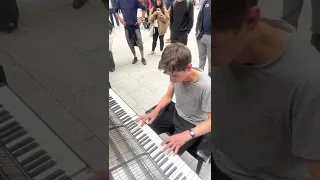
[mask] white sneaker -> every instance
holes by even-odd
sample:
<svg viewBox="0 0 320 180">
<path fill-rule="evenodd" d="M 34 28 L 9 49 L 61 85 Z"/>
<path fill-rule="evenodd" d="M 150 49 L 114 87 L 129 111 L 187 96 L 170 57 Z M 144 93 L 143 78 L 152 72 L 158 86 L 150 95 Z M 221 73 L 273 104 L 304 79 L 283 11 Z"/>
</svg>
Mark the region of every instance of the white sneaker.
<svg viewBox="0 0 320 180">
<path fill-rule="evenodd" d="M 147 55 L 154 55 L 155 53 L 156 52 L 152 51 Z"/>
<path fill-rule="evenodd" d="M 162 55 L 162 51 L 161 50 L 158 54 L 160 57 Z"/>
</svg>

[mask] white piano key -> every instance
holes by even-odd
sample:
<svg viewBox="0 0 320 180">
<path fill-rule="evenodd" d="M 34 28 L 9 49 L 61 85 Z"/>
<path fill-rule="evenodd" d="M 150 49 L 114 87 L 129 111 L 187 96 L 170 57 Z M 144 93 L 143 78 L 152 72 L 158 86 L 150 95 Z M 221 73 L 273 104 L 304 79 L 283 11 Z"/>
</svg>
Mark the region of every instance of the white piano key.
<svg viewBox="0 0 320 180">
<path fill-rule="evenodd" d="M 59 168 L 56 164 L 55 166 L 50 168 L 37 176 L 32 179 L 37 180 L 41 180 L 46 177 L 48 176 L 55 171 L 59 169 Z"/>
<path fill-rule="evenodd" d="M 20 142 L 29 137 L 29 134 L 25 134 L 27 135 L 24 135 L 7 144 L 5 146 L 9 149 Z"/>
</svg>

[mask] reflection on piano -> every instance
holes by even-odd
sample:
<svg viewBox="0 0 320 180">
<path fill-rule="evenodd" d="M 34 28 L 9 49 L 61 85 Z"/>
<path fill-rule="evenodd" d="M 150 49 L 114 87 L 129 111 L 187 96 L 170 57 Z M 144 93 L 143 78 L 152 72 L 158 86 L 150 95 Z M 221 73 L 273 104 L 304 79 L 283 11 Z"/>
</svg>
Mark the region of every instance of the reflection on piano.
<svg viewBox="0 0 320 180">
<path fill-rule="evenodd" d="M 20 179 L 49 180 L 70 180 L 68 179 L 82 180 L 86 180 L 86 171 L 87 165 L 55 134 L 49 128 L 39 117 L 18 98 L 5 83 L 0 83 L 0 177 L 11 180 Z M 3 71 L 2 67 L 0 65 L 0 71 Z M 4 80 L 3 75 L 0 79 Z"/>
<path fill-rule="evenodd" d="M 144 179 L 149 180 L 153 179 L 158 180 L 166 179 L 175 180 L 200 180 L 200 178 L 179 156 L 167 155 L 162 152 L 161 143 L 163 140 L 147 125 L 145 125 L 141 128 L 140 124 L 134 123 L 137 115 L 110 87 L 109 92 L 109 111 L 110 115 L 109 130 L 109 167 L 112 175 L 115 180 L 125 180 Z"/>
</svg>

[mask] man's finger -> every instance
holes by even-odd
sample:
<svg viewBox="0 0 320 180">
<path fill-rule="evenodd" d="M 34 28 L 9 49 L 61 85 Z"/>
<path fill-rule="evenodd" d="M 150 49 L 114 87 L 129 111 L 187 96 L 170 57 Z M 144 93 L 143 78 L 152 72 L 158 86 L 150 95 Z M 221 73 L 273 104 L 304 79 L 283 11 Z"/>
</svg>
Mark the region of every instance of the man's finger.
<svg viewBox="0 0 320 180">
<path fill-rule="evenodd" d="M 179 146 L 176 146 L 174 153 L 174 156 L 177 155 L 178 152 L 180 148 Z"/>
<path fill-rule="evenodd" d="M 168 155 L 172 152 L 175 147 L 175 145 L 173 145 L 167 150 L 166 154 Z"/>
<path fill-rule="evenodd" d="M 172 143 L 168 143 L 162 150 L 165 154 L 166 150 L 172 146 Z"/>
<path fill-rule="evenodd" d="M 164 139 L 162 143 L 161 144 L 162 147 L 163 145 L 168 143 L 169 141 L 170 143 L 171 138 L 169 137 L 165 139 Z"/>
</svg>

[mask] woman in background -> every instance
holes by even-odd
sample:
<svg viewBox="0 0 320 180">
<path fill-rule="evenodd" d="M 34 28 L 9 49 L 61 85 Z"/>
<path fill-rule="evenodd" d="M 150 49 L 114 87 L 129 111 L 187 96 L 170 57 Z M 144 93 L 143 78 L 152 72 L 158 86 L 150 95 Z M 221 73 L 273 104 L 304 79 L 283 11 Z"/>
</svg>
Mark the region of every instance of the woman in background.
<svg viewBox="0 0 320 180">
<path fill-rule="evenodd" d="M 155 0 L 154 6 L 150 11 L 149 21 L 151 24 L 150 28 L 151 27 L 150 31 L 153 31 L 153 37 L 152 50 L 150 54 L 148 55 L 153 55 L 157 44 L 157 40 L 159 36 L 160 44 L 160 53 L 159 53 L 161 56 L 164 46 L 164 36 L 166 33 L 168 26 L 169 19 L 169 15 L 167 10 L 164 6 L 163 0 Z"/>
</svg>

